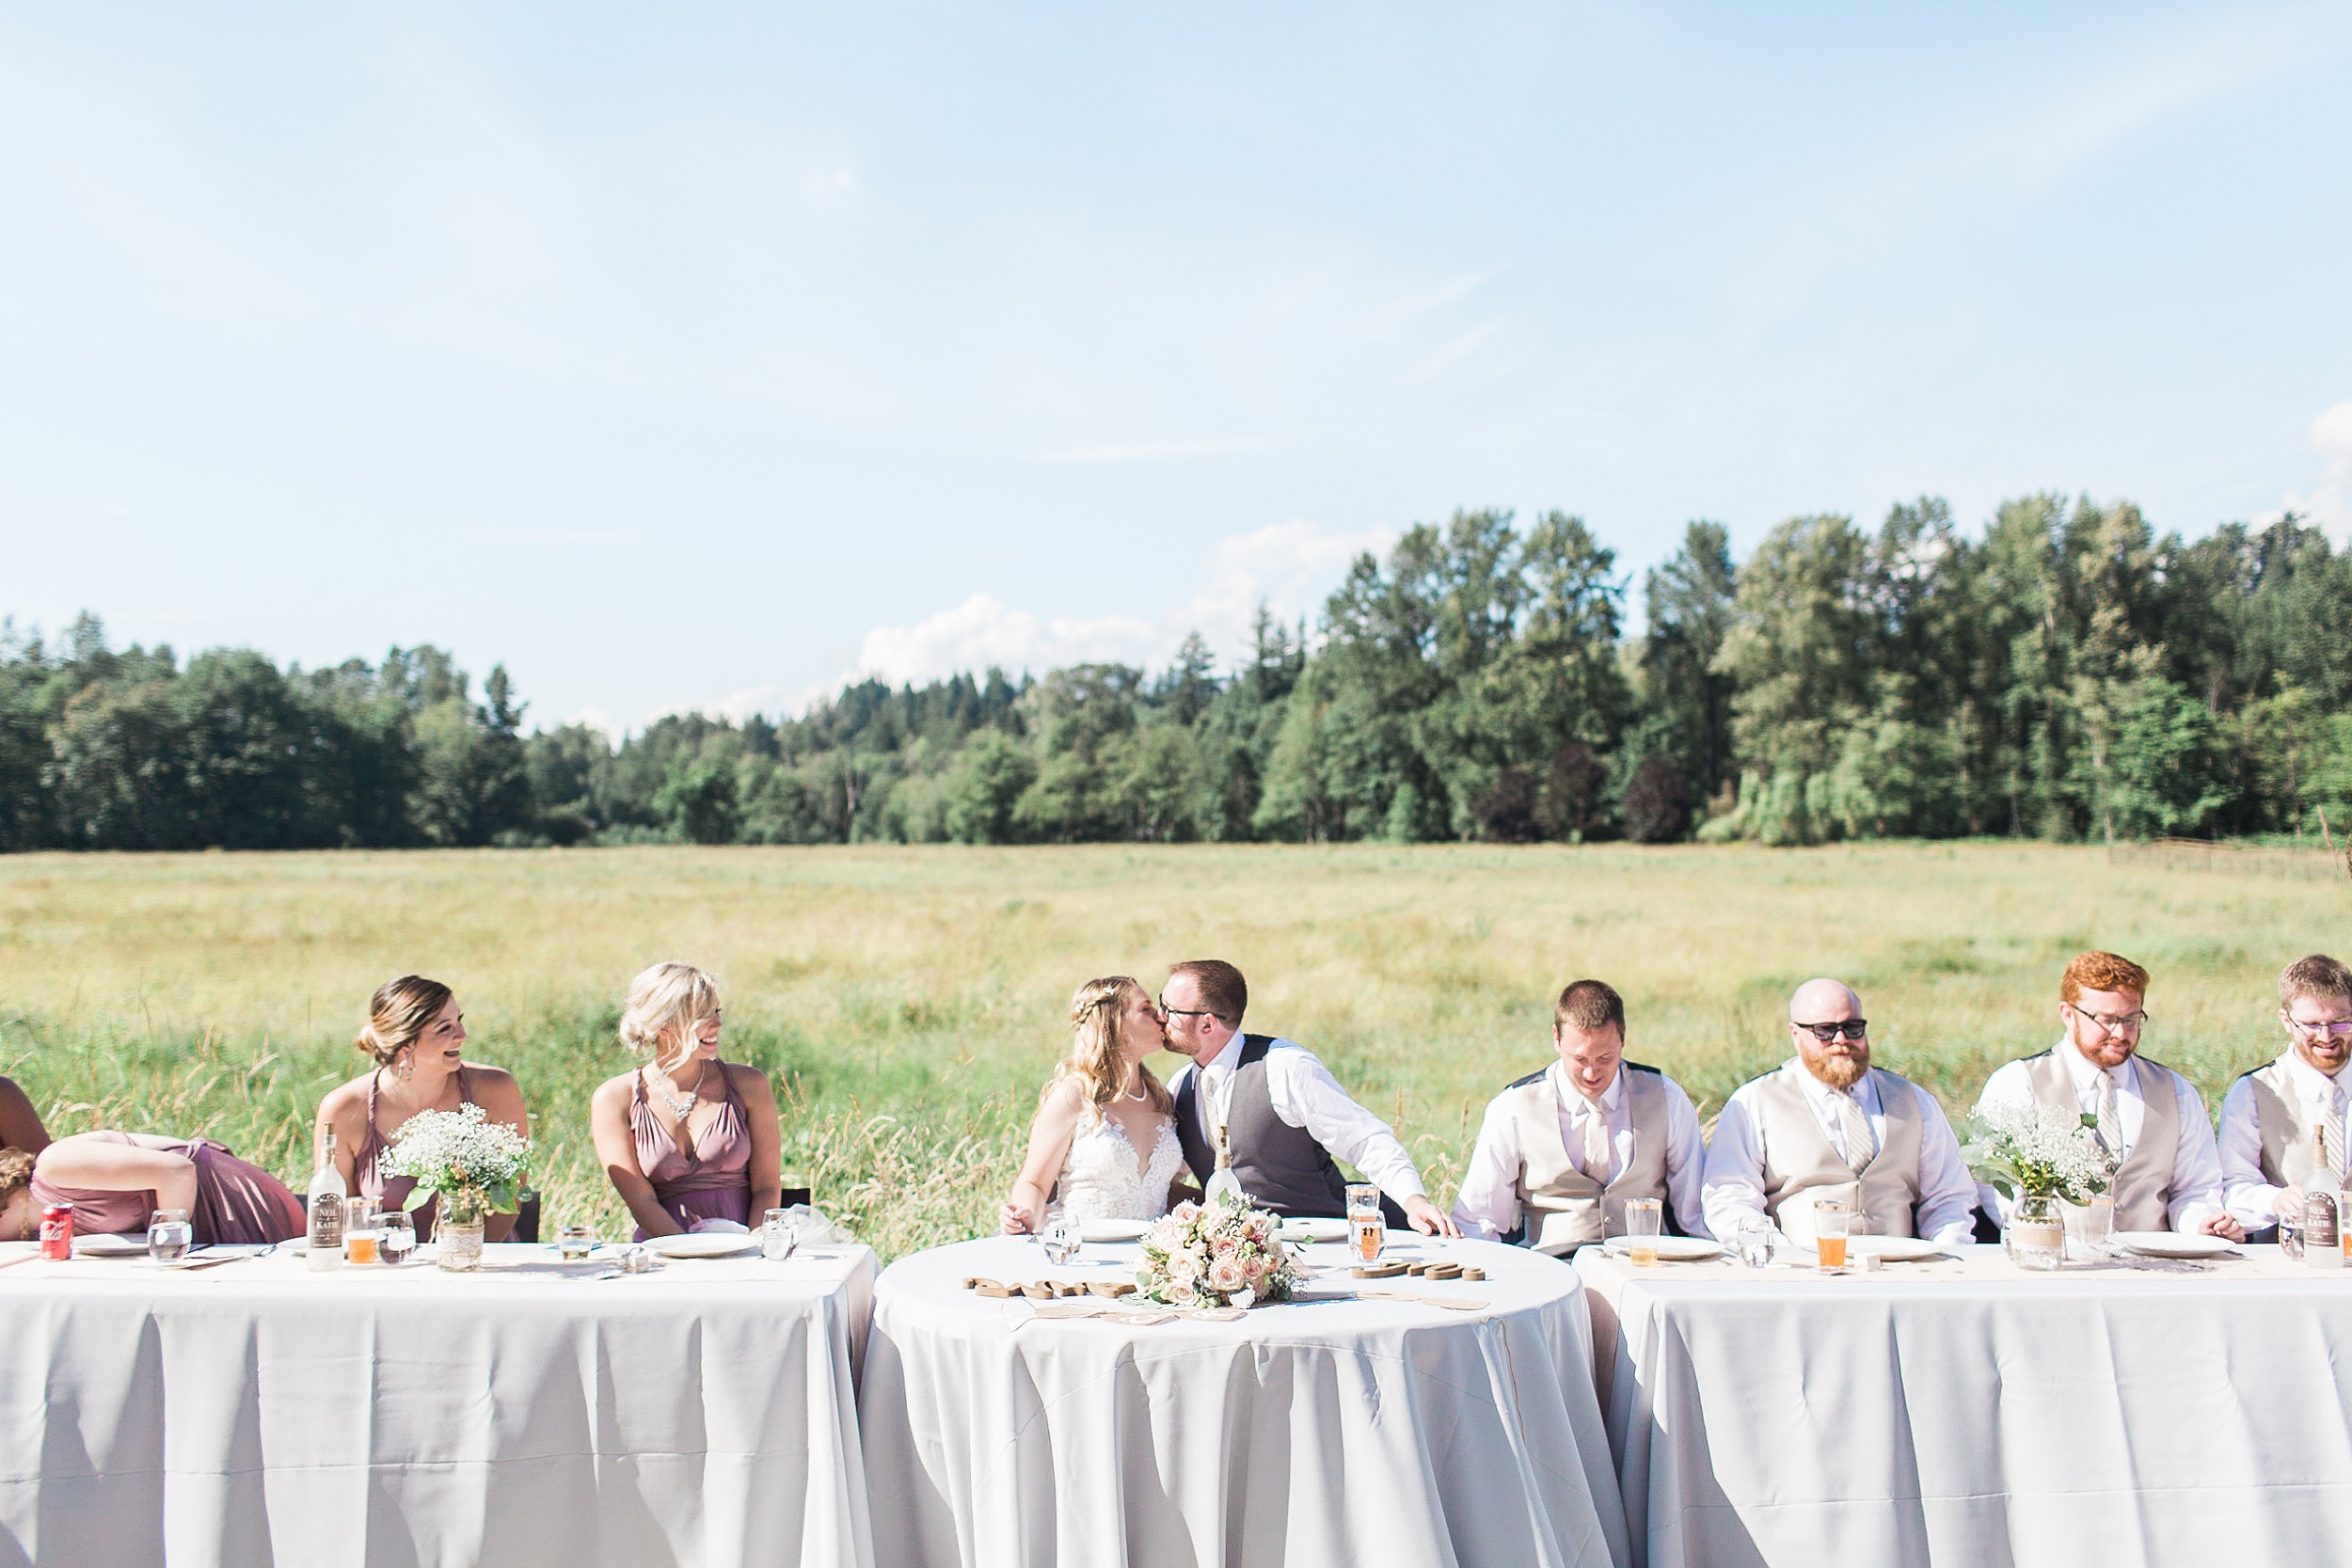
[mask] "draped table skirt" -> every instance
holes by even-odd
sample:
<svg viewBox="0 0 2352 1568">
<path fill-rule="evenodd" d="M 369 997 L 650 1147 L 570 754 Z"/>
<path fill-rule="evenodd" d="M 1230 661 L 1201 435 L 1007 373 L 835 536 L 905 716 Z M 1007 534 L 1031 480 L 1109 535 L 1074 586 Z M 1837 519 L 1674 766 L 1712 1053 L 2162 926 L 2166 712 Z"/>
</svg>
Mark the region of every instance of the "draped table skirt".
<svg viewBox="0 0 2352 1568">
<path fill-rule="evenodd" d="M 828 1259 L 676 1261 L 650 1275 L 597 1279 L 598 1266 L 557 1263 L 549 1247 L 491 1245 L 484 1271 L 465 1276 L 417 1264 L 307 1273 L 297 1258 L 253 1259 L 190 1273 L 87 1259 L 0 1268 L 0 1565 L 342 1568 L 481 1564 L 872 1567 L 865 1481 L 856 1437 L 853 1369 L 870 1310 L 874 1255 L 857 1247 Z"/>
<path fill-rule="evenodd" d="M 2040 1275 L 2016 1269 L 1996 1247 L 1968 1247 L 1963 1259 L 1826 1276 L 1806 1268 L 1750 1271 L 1724 1262 L 1639 1269 L 1589 1249 L 1578 1255 L 1601 1343 L 1599 1370 L 1637 1560 L 1652 1568 L 1946 1563 L 1979 1568 L 2352 1562 L 2352 1272 L 2312 1273 L 2261 1246 L 2196 1273 L 2149 1272 L 2110 1264 Z"/>
<path fill-rule="evenodd" d="M 966 1275 L 1004 1280 L 1133 1278 L 1137 1246 L 1089 1245 L 1076 1265 L 1048 1266 L 1035 1242 L 994 1237 L 900 1259 L 880 1279 L 861 1402 L 879 1561 L 899 1568 L 1244 1568 L 1245 1564 L 1600 1567 L 1625 1561 L 1626 1535 L 1591 1373 L 1591 1333 L 1577 1275 L 1560 1262 L 1516 1247 L 1393 1237 L 1398 1252 L 1484 1265 L 1485 1282 L 1382 1280 L 1377 1287 L 1483 1301 L 1475 1311 L 1344 1296 L 1354 1290 L 1340 1245 L 1310 1248 L 1314 1264 L 1336 1271 L 1313 1285 L 1343 1299 L 1255 1308 L 1234 1322 L 1184 1320 L 1149 1325 L 1036 1318 L 1031 1302 L 980 1298 L 961 1288 Z"/>
</svg>

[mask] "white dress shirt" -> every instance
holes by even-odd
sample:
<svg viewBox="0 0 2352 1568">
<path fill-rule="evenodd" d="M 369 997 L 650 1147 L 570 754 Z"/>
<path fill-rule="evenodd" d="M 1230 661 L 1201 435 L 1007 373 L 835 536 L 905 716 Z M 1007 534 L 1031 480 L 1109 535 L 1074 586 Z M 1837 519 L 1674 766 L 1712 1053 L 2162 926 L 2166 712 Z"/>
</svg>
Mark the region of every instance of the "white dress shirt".
<svg viewBox="0 0 2352 1568">
<path fill-rule="evenodd" d="M 1706 1164 L 1703 1211 L 1711 1234 L 1718 1239 L 1736 1236 L 1742 1220 L 1766 1216 L 1762 1155 L 1756 1132 L 1756 1080 L 1734 1091 L 1719 1117 Z M 1958 1141 L 1939 1103 L 1923 1087 L 1906 1085 L 1914 1096 L 1920 1134 L 1918 1186 L 1920 1195 L 1914 1227 L 1919 1236 L 1946 1245 L 1972 1241 L 1977 1189 L 1961 1158 Z M 1795 1057 L 1778 1069 L 1792 1075 L 1804 1090 L 1805 1101 L 1840 1158 L 1853 1164 L 1853 1151 L 1847 1148 L 1836 1099 L 1846 1094 L 1864 1111 L 1877 1147 L 1884 1146 L 1884 1113 L 1874 1076 L 1867 1073 L 1851 1091 L 1838 1091 L 1822 1083 Z"/>
<path fill-rule="evenodd" d="M 1285 1124 L 1305 1131 L 1333 1157 L 1352 1164 L 1396 1202 L 1426 1196 L 1418 1169 L 1394 1132 L 1377 1117 L 1352 1100 L 1316 1055 L 1286 1038 L 1273 1038 L 1263 1059 L 1268 1094 L 1276 1116 Z M 1216 1130 L 1226 1122 L 1226 1106 L 1243 1050 L 1243 1036 L 1236 1032 L 1210 1063 L 1194 1063 L 1180 1073 L 1172 1093 L 1195 1095 L 1203 1134 L 1214 1148 Z M 1210 1173 L 1196 1171 L 1195 1176 L 1205 1182 Z"/>
<path fill-rule="evenodd" d="M 2166 1210 L 2171 1230 L 2180 1233 L 2196 1233 L 2207 1218 L 2223 1211 L 2224 1185 L 2213 1126 L 2201 1097 L 2185 1078 L 2173 1075 L 2178 1132 Z M 2034 1092 L 2026 1059 L 2004 1064 L 1990 1076 L 1977 1104 L 1979 1116 L 1997 1109 L 2019 1113 L 2034 1104 Z M 2137 1058 L 2129 1058 L 2113 1072 L 2117 1119 L 2125 1156 L 2136 1147 L 2147 1116 Z M 2104 1069 L 2075 1048 L 2070 1037 L 2060 1039 L 2052 1052 L 2067 1071 L 2082 1114 L 2098 1116 Z M 1979 1194 L 1995 1218 L 2006 1226 L 2012 1202 L 1985 1183 Z"/>
<path fill-rule="evenodd" d="M 2266 1227 L 2277 1221 L 2277 1199 L 2283 1189 L 2267 1181 L 2262 1167 L 2262 1135 L 2251 1080 L 2241 1076 L 2224 1095 L 2217 1141 L 2227 1211 L 2249 1229 Z M 2352 1088 L 2344 1074 L 2331 1076 L 2318 1071 L 2291 1048 L 2279 1057 L 2308 1120 L 2319 1120 L 2318 1109 L 2331 1096 Z"/>
<path fill-rule="evenodd" d="M 1517 1189 L 1523 1163 L 1517 1117 L 1507 1093 L 1489 1102 L 1452 1213 L 1466 1236 L 1493 1240 L 1518 1228 L 1523 1217 Z M 1605 1186 L 1625 1169 L 1632 1152 L 1634 1136 L 1625 1086 L 1627 1069 L 1621 1066 L 1595 1106 L 1568 1083 L 1564 1068 L 1556 1060 L 1545 1072 L 1557 1105 L 1563 1143 L 1581 1168 L 1589 1127 L 1597 1116 L 1608 1132 L 1612 1159 L 1607 1172 L 1585 1171 Z M 1663 1079 L 1667 1109 L 1667 1187 L 1676 1219 L 1688 1233 L 1708 1237 L 1702 1197 L 1705 1148 L 1696 1112 L 1685 1091 L 1670 1078 Z"/>
</svg>

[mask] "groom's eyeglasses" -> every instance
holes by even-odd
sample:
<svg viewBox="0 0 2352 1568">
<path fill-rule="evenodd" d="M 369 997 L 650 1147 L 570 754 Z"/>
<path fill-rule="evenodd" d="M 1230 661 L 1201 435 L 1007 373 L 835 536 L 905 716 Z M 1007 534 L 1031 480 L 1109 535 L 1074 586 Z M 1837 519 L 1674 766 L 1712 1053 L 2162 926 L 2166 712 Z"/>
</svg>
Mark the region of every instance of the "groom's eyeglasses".
<svg viewBox="0 0 2352 1568">
<path fill-rule="evenodd" d="M 1867 1020 L 1855 1019 L 1835 1022 L 1801 1023 L 1795 1025 L 1811 1033 L 1818 1041 L 1825 1044 L 1842 1036 L 1846 1040 L 1858 1041 L 1867 1037 Z"/>
<path fill-rule="evenodd" d="M 1163 998 L 1159 1004 L 1160 1010 L 1165 1017 L 1198 1017 L 1214 1016 L 1212 1011 L 1207 1009 L 1182 1009 L 1173 1007 L 1168 1005 Z"/>
</svg>

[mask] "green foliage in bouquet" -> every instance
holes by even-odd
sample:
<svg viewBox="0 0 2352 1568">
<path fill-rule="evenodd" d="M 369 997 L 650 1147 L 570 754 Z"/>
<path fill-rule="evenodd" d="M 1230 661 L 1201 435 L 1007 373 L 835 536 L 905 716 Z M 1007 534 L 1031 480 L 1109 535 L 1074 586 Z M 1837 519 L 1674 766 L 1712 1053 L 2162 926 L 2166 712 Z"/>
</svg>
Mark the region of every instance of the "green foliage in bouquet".
<svg viewBox="0 0 2352 1568">
<path fill-rule="evenodd" d="M 2093 1138 L 2098 1118 L 2036 1104 L 2021 1110 L 1999 1110 L 1972 1119 L 1963 1155 L 1971 1172 L 2011 1199 L 2024 1196 L 2058 1196 L 2077 1205 L 2108 1189 L 2116 1169 L 2115 1160 Z"/>
</svg>

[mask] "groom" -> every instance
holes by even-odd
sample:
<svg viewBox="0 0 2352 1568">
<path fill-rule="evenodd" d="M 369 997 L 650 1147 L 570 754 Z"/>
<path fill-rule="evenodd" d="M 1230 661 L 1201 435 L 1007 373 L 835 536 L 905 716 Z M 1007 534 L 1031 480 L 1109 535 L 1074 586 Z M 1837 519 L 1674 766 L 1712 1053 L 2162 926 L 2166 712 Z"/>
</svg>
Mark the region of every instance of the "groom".
<svg viewBox="0 0 2352 1568">
<path fill-rule="evenodd" d="M 1459 1235 L 1455 1224 L 1429 1200 L 1410 1156 L 1390 1127 L 1350 1099 L 1317 1057 L 1287 1039 L 1238 1032 L 1248 997 L 1244 975 L 1231 963 L 1209 958 L 1174 965 L 1161 996 L 1168 1049 L 1193 1059 L 1171 1083 L 1178 1132 L 1187 1164 L 1204 1185 L 1216 1165 L 1215 1130 L 1225 1126 L 1234 1172 L 1251 1200 L 1282 1215 L 1344 1217 L 1344 1183 L 1333 1156 L 1350 1161 L 1394 1202 L 1413 1227 L 1424 1234 Z"/>
</svg>

